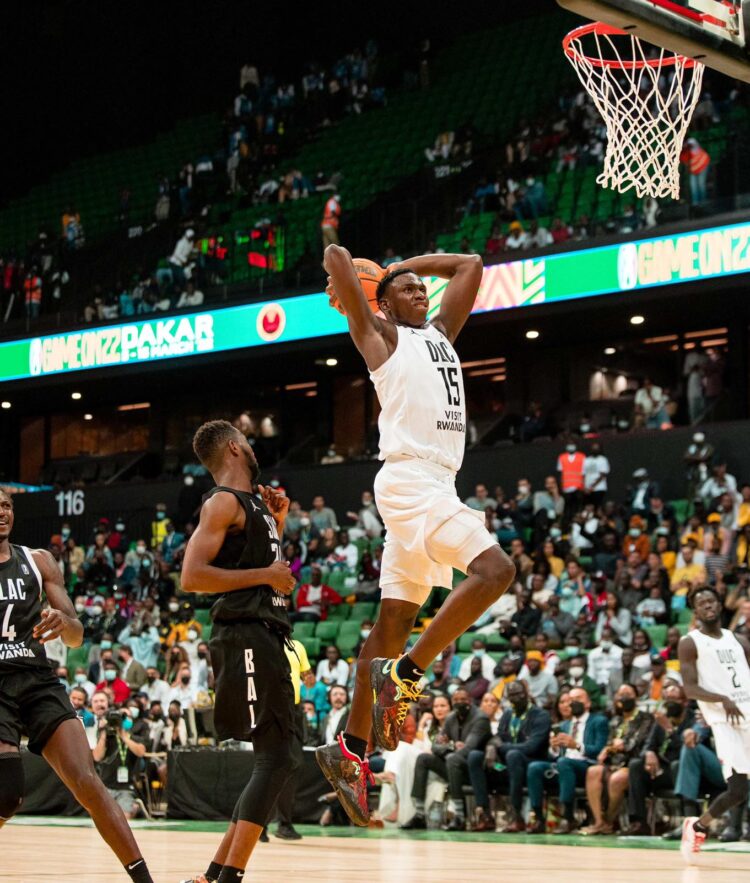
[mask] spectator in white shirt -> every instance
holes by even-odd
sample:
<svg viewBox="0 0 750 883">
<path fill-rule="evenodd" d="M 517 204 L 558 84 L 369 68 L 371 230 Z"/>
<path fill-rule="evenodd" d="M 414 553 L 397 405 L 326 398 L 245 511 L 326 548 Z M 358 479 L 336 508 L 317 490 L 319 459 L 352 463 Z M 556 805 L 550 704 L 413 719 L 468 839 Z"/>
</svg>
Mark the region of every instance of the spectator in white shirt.
<svg viewBox="0 0 750 883">
<path fill-rule="evenodd" d="M 196 703 L 198 690 L 197 685 L 193 683 L 191 670 L 189 666 L 185 664 L 180 667 L 170 695 L 170 702 L 179 702 L 182 708 L 192 707 Z"/>
<path fill-rule="evenodd" d="M 515 221 L 510 224 L 509 234 L 506 240 L 506 248 L 509 250 L 514 250 L 524 248 L 527 246 L 528 236 L 519 221 Z"/>
<path fill-rule="evenodd" d="M 173 283 L 180 286 L 185 285 L 188 270 L 193 249 L 194 237 L 194 231 L 188 228 L 177 243 L 172 254 L 168 260 L 169 266 L 172 272 Z"/>
<path fill-rule="evenodd" d="M 347 512 L 347 517 L 355 521 L 357 526 L 350 528 L 350 538 L 357 539 L 365 536 L 371 538 L 380 537 L 384 528 L 378 516 L 377 511 L 372 492 L 368 491 L 363 491 L 361 499 L 361 507 L 358 512 L 350 511 Z"/>
<path fill-rule="evenodd" d="M 736 478 L 727 472 L 727 467 L 725 462 L 715 463 L 713 470 L 713 474 L 704 483 L 700 490 L 700 494 L 704 502 L 707 507 L 712 507 L 715 501 L 725 493 L 729 493 L 737 503 L 741 502 L 741 496 L 738 494 Z"/>
<path fill-rule="evenodd" d="M 351 542 L 348 531 L 342 530 L 339 534 L 339 543 L 334 550 L 334 554 L 340 563 L 344 565 L 350 571 L 356 569 L 359 556 L 359 551 L 356 545 Z"/>
<path fill-rule="evenodd" d="M 204 302 L 204 295 L 202 291 L 196 289 L 194 283 L 188 279 L 185 289 L 181 294 L 177 304 L 177 308 L 202 306 Z"/>
<path fill-rule="evenodd" d="M 529 231 L 523 248 L 543 248 L 549 245 L 553 244 L 554 240 L 551 234 L 547 228 L 539 226 L 537 220 L 531 222 Z"/>
<path fill-rule="evenodd" d="M 659 429 L 666 425 L 671 425 L 666 409 L 666 397 L 661 387 L 654 385 L 650 378 L 645 377 L 641 388 L 636 393 L 634 402 L 636 415 L 644 421 L 646 428 L 653 429 Z"/>
<path fill-rule="evenodd" d="M 601 638 L 598 645 L 587 655 L 587 675 L 605 689 L 609 682 L 611 673 L 622 668 L 622 649 L 614 643 L 615 634 L 610 627 L 603 627 L 601 634 Z"/>
<path fill-rule="evenodd" d="M 458 676 L 460 680 L 465 681 L 471 676 L 471 663 L 473 658 L 480 658 L 482 665 L 482 676 L 489 681 L 494 680 L 495 661 L 487 654 L 485 641 L 477 637 L 472 643 L 472 655 L 463 660 L 460 667 Z"/>
<path fill-rule="evenodd" d="M 167 707 L 170 697 L 171 689 L 168 683 L 162 679 L 159 670 L 154 666 L 147 667 L 147 680 L 142 689 L 147 695 L 150 702 L 157 702 L 161 703 L 162 707 Z"/>
<path fill-rule="evenodd" d="M 329 686 L 336 684 L 342 686 L 346 686 L 348 681 L 349 667 L 347 663 L 341 659 L 338 648 L 333 645 L 326 647 L 326 659 L 319 661 L 316 671 L 316 679 Z"/>
<path fill-rule="evenodd" d="M 603 504 L 608 488 L 607 479 L 610 472 L 610 464 L 602 449 L 601 445 L 597 440 L 591 443 L 590 451 L 584 463 L 584 472 L 585 490 L 587 498 L 597 506 Z"/>
</svg>

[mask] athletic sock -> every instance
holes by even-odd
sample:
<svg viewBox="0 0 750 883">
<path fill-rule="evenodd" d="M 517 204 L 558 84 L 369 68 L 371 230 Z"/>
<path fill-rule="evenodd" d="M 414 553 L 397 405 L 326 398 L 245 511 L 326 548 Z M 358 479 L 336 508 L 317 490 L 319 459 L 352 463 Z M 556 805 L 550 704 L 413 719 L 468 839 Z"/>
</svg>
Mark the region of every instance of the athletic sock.
<svg viewBox="0 0 750 883">
<path fill-rule="evenodd" d="M 685 816 L 700 816 L 700 808 L 698 802 L 690 799 L 684 799 L 683 804 L 683 811 Z"/>
<path fill-rule="evenodd" d="M 224 866 L 212 860 L 204 875 L 210 883 L 215 883 L 217 882 Z"/>
<path fill-rule="evenodd" d="M 399 678 L 403 680 L 417 681 L 424 676 L 425 672 L 417 667 L 408 654 L 402 657 L 397 664 L 396 668 L 396 672 Z"/>
<path fill-rule="evenodd" d="M 244 869 L 234 868 L 224 864 L 218 879 L 218 883 L 241 883 L 244 877 L 245 872 Z"/>
<path fill-rule="evenodd" d="M 367 749 L 367 741 L 345 732 L 343 735 L 343 740 L 347 750 L 358 757 L 360 759 L 364 761 Z"/>
<path fill-rule="evenodd" d="M 709 829 L 703 825 L 702 825 L 699 820 L 693 823 L 693 829 L 697 832 L 705 834 L 708 834 Z"/>
<path fill-rule="evenodd" d="M 153 879 L 150 874 L 144 859 L 141 859 L 125 865 L 125 869 L 131 879 L 135 883 L 153 883 Z"/>
</svg>

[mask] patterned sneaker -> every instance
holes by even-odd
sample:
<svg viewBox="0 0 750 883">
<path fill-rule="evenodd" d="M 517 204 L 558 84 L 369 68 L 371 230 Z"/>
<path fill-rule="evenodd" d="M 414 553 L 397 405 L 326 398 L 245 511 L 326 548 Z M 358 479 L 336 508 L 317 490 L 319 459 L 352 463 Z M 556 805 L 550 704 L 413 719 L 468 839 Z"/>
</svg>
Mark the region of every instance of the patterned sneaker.
<svg viewBox="0 0 750 883">
<path fill-rule="evenodd" d="M 681 851 L 683 858 L 687 864 L 696 864 L 696 858 L 700 852 L 701 847 L 706 838 L 705 834 L 694 829 L 694 823 L 698 821 L 698 817 L 686 817 L 683 823 L 682 830 Z"/>
<path fill-rule="evenodd" d="M 180 881 L 180 883 L 209 883 L 208 879 L 206 878 L 204 874 L 200 873 L 193 877 Z"/>
<path fill-rule="evenodd" d="M 315 753 L 317 761 L 322 771 L 336 792 L 342 806 L 353 823 L 358 826 L 368 826 L 370 819 L 367 790 L 368 781 L 374 785 L 374 779 L 367 761 L 361 759 L 347 749 L 343 738 L 343 734 L 339 734 L 337 742 L 317 748 Z"/>
<path fill-rule="evenodd" d="M 392 659 L 376 658 L 371 661 L 370 672 L 370 680 L 373 691 L 373 700 L 372 719 L 375 740 L 380 747 L 386 750 L 393 751 L 397 749 L 399 743 L 400 731 L 411 703 L 420 699 L 422 687 L 427 683 L 424 678 L 417 681 L 403 680 L 396 674 L 396 664 L 398 660 Z"/>
</svg>

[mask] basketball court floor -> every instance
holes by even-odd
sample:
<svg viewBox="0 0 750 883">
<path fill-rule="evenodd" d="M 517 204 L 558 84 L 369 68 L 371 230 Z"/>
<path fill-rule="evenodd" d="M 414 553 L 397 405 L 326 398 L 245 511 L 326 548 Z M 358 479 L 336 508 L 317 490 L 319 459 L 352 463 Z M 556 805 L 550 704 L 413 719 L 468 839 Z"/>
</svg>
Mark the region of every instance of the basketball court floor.
<svg viewBox="0 0 750 883">
<path fill-rule="evenodd" d="M 666 844 L 656 838 L 566 838 L 566 845 L 560 845 L 560 838 L 466 834 L 462 837 L 438 832 L 419 832 L 407 837 L 397 830 L 321 829 L 315 826 L 298 826 L 305 839 L 290 844 L 271 837 L 270 844 L 260 844 L 245 879 L 249 881 L 270 881 L 330 883 L 474 883 L 513 879 L 562 883 L 721 883 L 750 879 L 750 843 L 711 844 L 696 867 L 685 867 L 676 844 Z M 123 883 L 128 878 L 87 820 L 19 817 L 0 831 L 0 881 L 19 883 Z M 174 883 L 198 870 L 204 870 L 225 826 L 219 823 L 135 822 L 134 828 L 156 883 Z"/>
</svg>

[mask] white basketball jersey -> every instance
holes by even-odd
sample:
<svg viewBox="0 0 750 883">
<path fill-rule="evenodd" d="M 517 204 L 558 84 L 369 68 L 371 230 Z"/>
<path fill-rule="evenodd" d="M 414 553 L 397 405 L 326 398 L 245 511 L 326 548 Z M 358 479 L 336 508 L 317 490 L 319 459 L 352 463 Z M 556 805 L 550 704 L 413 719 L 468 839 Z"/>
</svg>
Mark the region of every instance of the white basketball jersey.
<svg viewBox="0 0 750 883">
<path fill-rule="evenodd" d="M 464 456 L 466 415 L 463 381 L 459 358 L 447 338 L 432 325 L 428 324 L 419 329 L 396 325 L 398 340 L 396 350 L 384 364 L 370 374 L 382 408 L 379 419 L 380 441 L 379 459 L 384 460 L 391 455 L 402 455 L 433 461 L 455 472 L 460 468 Z"/>
<path fill-rule="evenodd" d="M 689 633 L 697 649 L 697 673 L 699 686 L 709 691 L 729 697 L 745 715 L 743 726 L 750 726 L 750 670 L 743 647 L 730 630 L 722 629 L 721 639 L 710 637 L 696 629 Z M 699 701 L 698 705 L 708 725 L 727 722 L 726 711 L 721 703 Z"/>
</svg>

